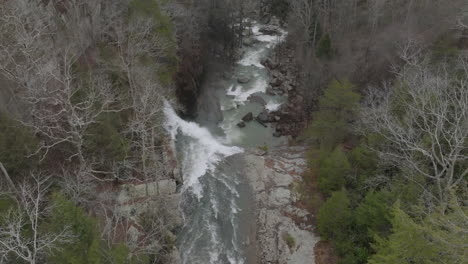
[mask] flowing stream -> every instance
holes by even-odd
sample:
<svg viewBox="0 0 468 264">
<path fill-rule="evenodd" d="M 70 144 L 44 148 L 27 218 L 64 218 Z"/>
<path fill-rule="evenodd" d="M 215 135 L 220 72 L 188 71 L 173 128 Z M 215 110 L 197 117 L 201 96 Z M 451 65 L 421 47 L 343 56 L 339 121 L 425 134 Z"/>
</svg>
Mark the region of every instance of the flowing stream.
<svg viewBox="0 0 468 264">
<path fill-rule="evenodd" d="M 285 138 L 276 138 L 272 136 L 274 130 L 271 126 L 265 127 L 255 121 L 248 122 L 244 128 L 239 128 L 237 125 L 245 114 L 252 112 L 255 117 L 265 109 L 274 110 L 287 100 L 285 96 L 270 96 L 265 93 L 269 82 L 268 72 L 259 62 L 267 56 L 271 49 L 285 37 L 286 33 L 279 28 L 280 36 L 261 35 L 259 29 L 263 26 L 255 23 L 252 28 L 254 44 L 245 48 L 244 56 L 236 64 L 230 80 L 223 78 L 214 78 L 203 88 L 210 91 L 211 101 L 207 100 L 200 108 L 199 115 L 193 122 L 185 121 L 178 116 L 169 104 L 165 105 L 166 128 L 171 135 L 181 163 L 184 182 L 182 189 L 183 199 L 181 206 L 185 224 L 178 236 L 178 244 L 183 264 L 235 264 L 248 263 L 254 247 L 250 238 L 255 221 L 253 212 L 252 195 L 242 170 L 242 161 L 234 155 L 243 152 L 245 148 L 264 146 L 272 147 L 285 144 Z M 250 95 L 260 96 L 266 102 L 265 106 L 249 100 Z M 238 78 L 247 76 L 251 79 L 247 83 L 239 84 Z M 213 120 L 212 116 L 215 112 L 220 114 L 219 120 Z"/>
</svg>

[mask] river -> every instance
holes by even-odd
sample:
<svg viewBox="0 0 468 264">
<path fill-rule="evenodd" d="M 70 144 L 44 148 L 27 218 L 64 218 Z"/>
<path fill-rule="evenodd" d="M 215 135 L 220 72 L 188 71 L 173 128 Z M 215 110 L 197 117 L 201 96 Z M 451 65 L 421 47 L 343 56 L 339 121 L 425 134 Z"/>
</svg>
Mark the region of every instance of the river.
<svg viewBox="0 0 468 264">
<path fill-rule="evenodd" d="M 267 57 L 276 44 L 283 40 L 287 33 L 278 28 L 280 35 L 265 35 L 260 32 L 262 25 L 253 22 L 252 28 L 254 44 L 243 48 L 245 54 L 235 65 L 229 78 L 209 78 L 210 81 L 204 84 L 203 91 L 208 91 L 210 99 L 201 103 L 198 117 L 193 121 L 187 121 L 180 118 L 169 104 L 165 105 L 166 127 L 171 136 L 181 164 L 184 183 L 181 190 L 183 197 L 181 206 L 185 223 L 178 236 L 177 244 L 184 264 L 237 264 L 254 262 L 255 246 L 251 239 L 255 223 L 252 193 L 245 179 L 241 160 L 234 155 L 240 153 L 245 149 L 263 146 L 273 147 L 286 144 L 286 138 L 273 136 L 274 128 L 269 125 L 266 127 L 255 121 L 246 122 L 246 126 L 240 129 L 237 125 L 244 115 L 251 112 L 256 116 L 265 109 L 274 110 L 287 100 L 286 96 L 272 96 L 265 94 L 269 81 L 268 70 L 259 62 Z M 263 98 L 266 106 L 248 99 L 252 95 Z M 238 79 L 247 76 L 248 82 L 241 84 Z"/>
</svg>

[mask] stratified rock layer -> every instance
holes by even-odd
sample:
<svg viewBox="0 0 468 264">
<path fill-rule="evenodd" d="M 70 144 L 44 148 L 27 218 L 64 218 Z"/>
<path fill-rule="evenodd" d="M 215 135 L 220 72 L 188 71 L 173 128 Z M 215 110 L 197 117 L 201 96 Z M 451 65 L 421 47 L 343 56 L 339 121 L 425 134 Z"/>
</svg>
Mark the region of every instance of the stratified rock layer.
<svg viewBox="0 0 468 264">
<path fill-rule="evenodd" d="M 299 264 L 309 264 L 314 263 L 314 246 L 320 239 L 312 233 L 314 227 L 310 225 L 311 216 L 308 211 L 297 206 L 299 198 L 295 187 L 302 183 L 301 174 L 306 170 L 305 147 L 287 147 L 259 154 L 258 151 L 252 151 L 245 155 L 246 167 L 246 174 L 254 192 L 256 200 L 257 233 L 256 235 L 258 263 Z"/>
</svg>

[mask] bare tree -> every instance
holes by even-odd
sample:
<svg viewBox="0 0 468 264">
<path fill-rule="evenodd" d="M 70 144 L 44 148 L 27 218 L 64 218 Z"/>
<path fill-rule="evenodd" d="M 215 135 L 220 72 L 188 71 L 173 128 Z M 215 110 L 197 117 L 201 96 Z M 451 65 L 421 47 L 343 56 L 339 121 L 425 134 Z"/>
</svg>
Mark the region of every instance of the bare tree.
<svg viewBox="0 0 468 264">
<path fill-rule="evenodd" d="M 300 24 L 304 33 L 304 42 L 310 42 L 311 38 L 310 33 L 313 32 L 312 41 L 312 46 L 315 46 L 317 33 L 317 29 L 319 20 L 318 15 L 318 6 L 315 0 L 295 0 L 290 3 L 291 8 L 291 12 L 290 16 L 294 17 L 296 21 Z"/>
<path fill-rule="evenodd" d="M 67 227 L 56 233 L 41 230 L 40 225 L 53 207 L 47 200 L 47 193 L 50 186 L 50 177 L 45 176 L 40 173 L 31 175 L 32 183 L 25 183 L 20 186 L 18 192 L 12 198 L 16 199 L 17 208 L 10 209 L 2 218 L 0 229 L 0 255 L 2 260 L 6 260 L 13 256 L 31 264 L 38 263 L 48 253 L 73 240 L 73 236 Z"/>
<path fill-rule="evenodd" d="M 403 68 L 399 75 L 399 79 L 393 88 L 387 87 L 387 93 L 370 92 L 367 103 L 367 107 L 363 109 L 361 121 L 366 131 L 380 135 L 387 142 L 380 148 L 376 149 L 383 159 L 401 168 L 403 173 L 408 179 L 417 183 L 424 189 L 425 195 L 430 195 L 432 199 L 442 204 L 447 204 L 449 191 L 461 185 L 466 184 L 468 152 L 468 84 L 466 77 L 468 73 L 466 58 L 459 58 L 457 68 L 451 69 L 446 65 L 434 69 L 427 61 L 412 62 Z M 427 180 L 423 182 L 417 181 L 417 176 L 422 176 Z M 461 75 L 453 74 L 458 71 Z"/>
</svg>

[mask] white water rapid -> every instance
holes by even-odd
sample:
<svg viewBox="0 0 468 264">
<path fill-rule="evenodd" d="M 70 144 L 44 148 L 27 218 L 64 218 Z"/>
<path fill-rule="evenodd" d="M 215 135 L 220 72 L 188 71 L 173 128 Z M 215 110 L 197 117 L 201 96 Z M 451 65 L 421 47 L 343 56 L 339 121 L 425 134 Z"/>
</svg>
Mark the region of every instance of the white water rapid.
<svg viewBox="0 0 468 264">
<path fill-rule="evenodd" d="M 236 125 L 247 112 L 257 115 L 262 111 L 275 111 L 285 100 L 284 96 L 273 97 L 265 94 L 269 81 L 268 72 L 260 62 L 266 57 L 271 49 L 285 37 L 286 33 L 278 28 L 279 35 L 273 36 L 260 34 L 261 25 L 254 23 L 252 28 L 253 38 L 256 42 L 253 46 L 245 48 L 245 55 L 237 63 L 232 76 L 232 80 L 218 80 L 212 86 L 221 88 L 215 91 L 218 104 L 224 120 L 205 127 L 200 126 L 198 122 L 206 124 L 207 116 L 212 109 L 204 117 L 201 113 L 195 122 L 185 121 L 179 117 L 169 103 L 165 103 L 166 129 L 171 136 L 181 165 L 184 180 L 182 190 L 182 209 L 185 223 L 178 235 L 177 244 L 184 264 L 238 264 L 249 263 L 249 250 L 253 226 L 255 222 L 253 215 L 252 194 L 245 178 L 242 160 L 235 155 L 242 152 L 244 147 L 257 147 L 266 144 L 282 144 L 282 139 L 272 137 L 273 128 L 263 126 L 253 120 L 243 130 Z M 250 101 L 251 96 L 261 97 L 266 102 L 266 106 Z M 249 73 L 249 83 L 239 84 L 237 78 Z"/>
</svg>

